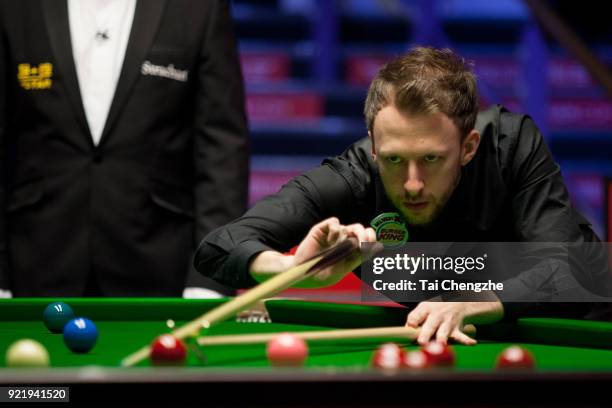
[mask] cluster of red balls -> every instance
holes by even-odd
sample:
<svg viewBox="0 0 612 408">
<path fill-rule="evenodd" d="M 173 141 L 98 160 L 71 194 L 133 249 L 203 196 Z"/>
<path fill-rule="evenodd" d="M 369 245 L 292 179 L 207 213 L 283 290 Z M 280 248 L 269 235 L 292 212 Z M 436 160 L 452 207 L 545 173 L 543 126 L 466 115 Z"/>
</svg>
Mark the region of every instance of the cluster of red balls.
<svg viewBox="0 0 612 408">
<path fill-rule="evenodd" d="M 386 343 L 381 345 L 374 353 L 371 362 L 372 367 L 382 370 L 389 371 L 404 369 L 427 369 L 437 367 L 451 367 L 455 365 L 456 358 L 452 347 L 442 343 L 433 341 L 417 350 L 406 351 L 398 345 L 394 343 Z M 535 365 L 535 360 L 529 351 L 518 346 L 511 346 L 502 351 L 497 358 L 496 365 L 496 369 L 532 369 Z"/>
<path fill-rule="evenodd" d="M 456 358 L 452 347 L 442 343 L 433 341 L 417 350 L 406 351 L 396 343 L 385 343 L 378 347 L 374 353 L 371 362 L 372 367 L 382 370 L 389 371 L 404 369 L 426 369 L 438 367 L 451 367 L 455 365 Z M 308 355 L 308 348 L 304 340 L 292 334 L 282 332 L 267 343 L 266 354 L 272 366 L 299 366 L 303 365 Z M 169 334 L 160 336 L 152 343 L 150 357 L 154 365 L 169 365 L 184 364 L 187 354 L 187 348 L 182 341 Z M 503 350 L 498 356 L 495 364 L 497 369 L 533 369 L 535 365 L 535 359 L 529 351 L 519 346 L 510 346 Z"/>
<path fill-rule="evenodd" d="M 444 367 L 453 366 L 455 362 L 455 355 L 451 347 L 439 342 L 432 342 L 417 350 L 406 351 L 395 343 L 387 343 L 383 344 L 374 352 L 371 363 L 374 368 L 385 370 L 408 369 L 422 369 L 434 367 Z"/>
</svg>

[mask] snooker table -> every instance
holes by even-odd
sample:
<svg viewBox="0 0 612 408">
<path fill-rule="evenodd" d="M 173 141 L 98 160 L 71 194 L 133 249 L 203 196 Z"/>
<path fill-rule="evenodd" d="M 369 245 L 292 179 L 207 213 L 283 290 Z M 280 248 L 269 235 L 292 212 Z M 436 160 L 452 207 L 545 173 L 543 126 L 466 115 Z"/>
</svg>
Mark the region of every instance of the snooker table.
<svg viewBox="0 0 612 408">
<path fill-rule="evenodd" d="M 368 367 L 373 350 L 388 339 L 367 339 L 309 343 L 310 352 L 305 368 L 271 368 L 265 356 L 265 345 L 211 346 L 201 350 L 201 357 L 191 350 L 185 367 L 152 367 L 147 360 L 135 367 L 120 367 L 121 359 L 170 329 L 166 326 L 167 319 L 173 319 L 178 326 L 223 303 L 228 299 L 188 300 L 169 298 L 103 298 L 31 299 L 0 299 L 0 387 L 29 385 L 70 387 L 70 401 L 78 403 L 122 406 L 204 405 L 209 406 L 398 406 L 408 402 L 417 406 L 481 406 L 485 405 L 524 406 L 546 404 L 557 406 L 600 406 L 612 404 L 612 323 L 563 319 L 537 318 L 477 326 L 477 346 L 455 345 L 456 367 L 423 371 L 402 371 L 392 374 L 379 372 Z M 240 319 L 223 322 L 207 330 L 208 335 L 277 332 L 402 325 L 408 309 L 398 307 L 333 303 L 271 298 L 258 310 L 245 312 Z M 50 333 L 43 324 L 42 313 L 47 304 L 61 299 L 72 306 L 77 316 L 86 316 L 96 323 L 99 333 L 98 343 L 90 353 L 76 354 L 64 347 L 62 335 Z M 22 338 L 32 338 L 46 346 L 51 357 L 51 367 L 39 369 L 5 368 L 5 351 L 11 343 Z M 529 349 L 536 357 L 537 367 L 534 371 L 499 372 L 494 369 L 495 360 L 500 351 L 510 344 L 519 344 Z M 393 339 L 410 349 L 418 347 L 403 339 Z"/>
</svg>

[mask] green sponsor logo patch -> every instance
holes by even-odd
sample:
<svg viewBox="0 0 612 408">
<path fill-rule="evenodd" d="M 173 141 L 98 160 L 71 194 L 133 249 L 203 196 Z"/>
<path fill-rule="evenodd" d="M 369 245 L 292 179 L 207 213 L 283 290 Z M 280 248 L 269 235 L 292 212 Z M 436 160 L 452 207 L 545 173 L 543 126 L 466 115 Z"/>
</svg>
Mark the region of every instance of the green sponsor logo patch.
<svg viewBox="0 0 612 408">
<path fill-rule="evenodd" d="M 375 229 L 378 242 L 382 243 L 386 247 L 393 247 L 406 243 L 409 237 L 408 231 L 400 215 L 396 213 L 383 213 L 375 217 L 371 222 L 371 226 Z"/>
</svg>

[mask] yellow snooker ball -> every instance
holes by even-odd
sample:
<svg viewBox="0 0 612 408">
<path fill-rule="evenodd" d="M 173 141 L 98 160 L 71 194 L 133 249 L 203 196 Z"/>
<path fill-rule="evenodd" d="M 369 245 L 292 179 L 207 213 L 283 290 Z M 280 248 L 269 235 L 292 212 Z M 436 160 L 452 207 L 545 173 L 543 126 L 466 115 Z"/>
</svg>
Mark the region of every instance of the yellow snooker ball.
<svg viewBox="0 0 612 408">
<path fill-rule="evenodd" d="M 49 354 L 44 346 L 38 342 L 30 339 L 22 339 L 12 344 L 8 349 L 6 353 L 6 363 L 7 367 L 45 367 L 49 366 L 50 362 Z"/>
</svg>

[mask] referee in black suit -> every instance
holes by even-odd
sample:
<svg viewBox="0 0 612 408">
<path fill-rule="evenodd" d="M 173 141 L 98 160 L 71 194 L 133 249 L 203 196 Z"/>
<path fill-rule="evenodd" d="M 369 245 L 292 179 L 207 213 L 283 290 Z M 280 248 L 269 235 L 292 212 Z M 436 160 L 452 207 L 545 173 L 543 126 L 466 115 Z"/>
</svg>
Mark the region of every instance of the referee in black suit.
<svg viewBox="0 0 612 408">
<path fill-rule="evenodd" d="M 194 247 L 206 233 L 245 212 L 248 178 L 248 137 L 242 78 L 227 1 L 171 0 L 75 0 L 0 0 L 0 255 L 0 288 L 4 296 L 180 296 L 184 289 Z"/>
</svg>

